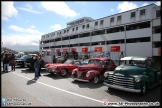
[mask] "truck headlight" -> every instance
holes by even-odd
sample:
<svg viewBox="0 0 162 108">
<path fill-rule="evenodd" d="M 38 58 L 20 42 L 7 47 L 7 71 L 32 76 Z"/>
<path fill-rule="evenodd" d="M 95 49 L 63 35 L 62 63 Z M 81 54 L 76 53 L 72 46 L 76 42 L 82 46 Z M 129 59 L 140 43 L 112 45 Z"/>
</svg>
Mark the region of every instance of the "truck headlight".
<svg viewBox="0 0 162 108">
<path fill-rule="evenodd" d="M 141 80 L 141 78 L 140 77 L 136 77 L 135 80 L 136 82 L 140 82 Z"/>
<path fill-rule="evenodd" d="M 72 73 L 73 75 L 75 72 L 75 70 L 73 70 Z"/>
<path fill-rule="evenodd" d="M 104 77 L 108 77 L 108 73 L 106 71 L 104 74 Z"/>
<path fill-rule="evenodd" d="M 89 77 L 90 73 L 91 72 L 87 72 L 86 75 L 86 77 Z"/>
</svg>

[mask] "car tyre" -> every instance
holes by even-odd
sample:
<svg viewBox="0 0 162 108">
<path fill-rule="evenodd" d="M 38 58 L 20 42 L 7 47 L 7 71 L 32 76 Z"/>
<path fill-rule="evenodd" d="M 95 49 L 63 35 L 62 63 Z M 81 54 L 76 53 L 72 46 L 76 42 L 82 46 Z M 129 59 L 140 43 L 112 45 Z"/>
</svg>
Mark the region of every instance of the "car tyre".
<svg viewBox="0 0 162 108">
<path fill-rule="evenodd" d="M 142 84 L 144 85 L 141 87 L 141 95 L 145 95 L 146 93 L 147 88 L 146 84 Z"/>
<path fill-rule="evenodd" d="M 99 76 L 97 74 L 95 77 L 94 75 L 93 82 L 95 84 L 99 83 Z"/>
<path fill-rule="evenodd" d="M 64 77 L 67 75 L 68 71 L 65 69 L 61 69 L 60 74 L 63 78 Z"/>
</svg>

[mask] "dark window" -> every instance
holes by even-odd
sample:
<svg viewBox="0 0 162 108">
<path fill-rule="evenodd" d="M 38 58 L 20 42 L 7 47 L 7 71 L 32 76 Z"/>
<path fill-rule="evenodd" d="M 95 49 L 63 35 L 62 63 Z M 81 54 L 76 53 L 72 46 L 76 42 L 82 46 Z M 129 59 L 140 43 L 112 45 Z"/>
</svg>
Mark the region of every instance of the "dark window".
<svg viewBox="0 0 162 108">
<path fill-rule="evenodd" d="M 148 28 L 150 27 L 150 21 L 146 22 L 145 22 L 133 24 L 132 25 L 128 25 L 127 24 L 126 31 L 139 29 Z"/>
<path fill-rule="evenodd" d="M 100 23 L 101 26 L 103 24 L 103 20 L 101 20 Z"/>
<path fill-rule="evenodd" d="M 90 35 L 90 33 L 82 33 L 84 34 L 79 34 L 79 38 L 85 37 L 89 37 Z"/>
<path fill-rule="evenodd" d="M 161 10 L 157 10 L 156 13 L 156 17 L 161 17 Z"/>
<path fill-rule="evenodd" d="M 90 43 L 80 43 L 79 46 L 90 46 Z"/>
<path fill-rule="evenodd" d="M 54 40 L 56 41 L 54 42 L 61 41 L 61 38 L 58 38 Z"/>
<path fill-rule="evenodd" d="M 105 41 L 101 41 L 99 42 L 92 42 L 91 44 L 92 46 L 97 45 L 105 45 Z"/>
<path fill-rule="evenodd" d="M 78 44 L 70 44 L 70 47 L 78 47 Z"/>
<path fill-rule="evenodd" d="M 71 30 L 74 31 L 74 28 Z"/>
<path fill-rule="evenodd" d="M 115 17 L 111 18 L 110 22 L 114 22 L 114 18 Z"/>
<path fill-rule="evenodd" d="M 69 39 L 73 39 L 78 38 L 78 35 L 74 35 L 69 37 L 71 38 Z"/>
<path fill-rule="evenodd" d="M 69 47 L 69 45 L 62 45 L 62 47 Z"/>
<path fill-rule="evenodd" d="M 61 48 L 61 45 L 57 46 L 54 47 L 56 48 Z"/>
<path fill-rule="evenodd" d="M 64 30 L 64 33 L 66 33 L 66 30 Z"/>
<path fill-rule="evenodd" d="M 95 26 L 99 25 L 98 24 L 98 22 L 95 22 Z"/>
<path fill-rule="evenodd" d="M 93 31 L 91 34 L 91 36 L 100 35 L 105 34 L 105 30 L 100 30 L 98 31 Z"/>
<path fill-rule="evenodd" d="M 76 27 L 76 30 L 78 30 L 78 27 Z"/>
<path fill-rule="evenodd" d="M 150 42 L 150 37 L 146 37 L 142 38 L 138 38 L 126 39 L 126 43 L 132 43 L 145 42 Z"/>
<path fill-rule="evenodd" d="M 62 37 L 62 41 L 65 40 L 69 40 L 69 37 Z"/>
<path fill-rule="evenodd" d="M 107 41 L 107 45 L 112 44 L 120 44 L 124 43 L 124 39 L 120 39 L 122 40 L 115 40 Z"/>
<path fill-rule="evenodd" d="M 131 14 L 131 18 L 135 17 L 135 12 L 132 12 Z"/>
<path fill-rule="evenodd" d="M 145 9 L 141 10 L 140 11 L 140 15 L 145 15 Z"/>
<path fill-rule="evenodd" d="M 85 25 L 83 25 L 82 28 L 83 30 L 85 27 Z"/>
<path fill-rule="evenodd" d="M 117 21 L 121 21 L 121 16 L 118 16 L 118 17 Z"/>
<path fill-rule="evenodd" d="M 67 29 L 67 34 L 69 31 L 69 29 Z"/>
<path fill-rule="evenodd" d="M 87 24 L 87 28 L 89 28 L 89 24 Z"/>
</svg>

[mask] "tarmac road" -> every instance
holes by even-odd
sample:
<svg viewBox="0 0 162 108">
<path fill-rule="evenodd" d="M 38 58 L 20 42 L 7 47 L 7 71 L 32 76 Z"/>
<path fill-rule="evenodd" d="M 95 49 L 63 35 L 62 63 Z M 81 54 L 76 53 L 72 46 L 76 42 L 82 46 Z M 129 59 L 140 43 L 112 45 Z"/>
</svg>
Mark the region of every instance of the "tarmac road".
<svg viewBox="0 0 162 108">
<path fill-rule="evenodd" d="M 59 75 L 51 75 L 44 70 L 42 70 L 41 74 L 43 75 L 36 81 L 33 80 L 34 76 L 34 72 L 26 68 L 17 67 L 15 72 L 3 73 L 1 71 L 1 76 L 2 98 L 4 98 L 8 99 L 8 105 L 6 106 L 9 106 L 9 101 L 10 103 L 17 102 L 14 100 L 18 99 L 20 100 L 25 99 L 24 103 L 26 103 L 26 105 L 37 106 L 84 106 L 82 107 L 89 106 L 102 107 L 104 103 L 104 101 L 115 102 L 161 102 L 161 88 L 162 87 L 158 86 L 151 90 L 149 90 L 145 96 L 140 96 L 139 94 L 127 92 L 122 91 L 113 89 L 109 91 L 108 88 L 101 83 L 95 85 L 92 83 L 79 82 L 77 81 L 74 82 L 70 75 L 64 78 Z"/>
</svg>

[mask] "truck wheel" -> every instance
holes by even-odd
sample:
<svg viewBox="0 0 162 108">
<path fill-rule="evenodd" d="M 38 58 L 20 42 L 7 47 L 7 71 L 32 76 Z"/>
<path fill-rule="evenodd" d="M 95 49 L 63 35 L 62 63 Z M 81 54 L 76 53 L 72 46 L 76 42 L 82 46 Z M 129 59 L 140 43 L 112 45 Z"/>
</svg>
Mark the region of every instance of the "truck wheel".
<svg viewBox="0 0 162 108">
<path fill-rule="evenodd" d="M 99 76 L 95 75 L 97 76 L 94 76 L 93 81 L 94 84 L 97 84 L 99 81 Z"/>
<path fill-rule="evenodd" d="M 66 76 L 67 74 L 67 70 L 65 69 L 61 69 L 60 74 L 62 77 Z"/>
<path fill-rule="evenodd" d="M 141 95 L 145 95 L 146 93 L 147 88 L 146 84 L 144 84 L 141 89 Z"/>
</svg>

